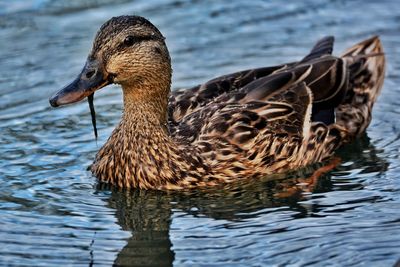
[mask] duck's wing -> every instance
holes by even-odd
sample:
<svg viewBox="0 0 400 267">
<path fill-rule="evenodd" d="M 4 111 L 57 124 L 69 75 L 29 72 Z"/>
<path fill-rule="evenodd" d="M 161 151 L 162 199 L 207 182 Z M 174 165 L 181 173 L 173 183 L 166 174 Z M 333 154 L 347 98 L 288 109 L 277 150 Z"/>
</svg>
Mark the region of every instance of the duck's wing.
<svg viewBox="0 0 400 267">
<path fill-rule="evenodd" d="M 207 134 L 214 131 L 220 135 L 231 136 L 231 141 L 236 139 L 235 134 L 252 137 L 257 135 L 261 131 L 260 127 L 265 131 L 269 131 L 278 134 L 303 136 L 305 125 L 309 125 L 311 121 L 319 121 L 312 118 L 312 112 L 319 112 L 319 106 L 325 108 L 339 105 L 347 89 L 348 76 L 344 61 L 339 58 L 328 56 L 324 56 L 295 66 L 287 67 L 281 71 L 277 71 L 265 77 L 252 81 L 240 89 L 220 95 L 203 107 L 181 118 L 177 125 L 170 127 L 173 136 L 189 142 L 204 138 Z M 264 125 L 266 129 L 260 126 Z"/>
<path fill-rule="evenodd" d="M 308 120 L 305 112 L 312 100 L 311 90 L 303 83 L 296 83 L 294 73 L 290 72 L 284 72 L 250 83 L 239 91 L 234 92 L 220 96 L 203 108 L 184 116 L 177 127 L 171 127 L 173 136 L 184 139 L 191 142 L 197 139 L 201 139 L 209 134 L 229 137 L 233 140 L 236 139 L 235 132 L 243 137 L 244 133 L 254 137 L 261 131 L 269 129 L 277 134 L 281 133 L 290 134 L 301 134 L 304 120 Z"/>
<path fill-rule="evenodd" d="M 170 121 L 178 122 L 184 117 L 202 108 L 211 102 L 216 98 L 222 95 L 228 94 L 242 88 L 253 81 L 269 75 L 279 70 L 285 69 L 289 66 L 296 64 L 294 63 L 288 63 L 288 64 L 276 66 L 259 68 L 246 70 L 218 77 L 207 82 L 189 89 L 184 89 L 173 91 L 169 99 L 168 112 Z"/>
<path fill-rule="evenodd" d="M 347 79 L 341 70 L 345 67 L 343 60 L 329 56 L 323 56 L 256 80 L 237 90 L 217 97 L 211 102 L 202 108 L 183 117 L 178 124 L 170 127 L 171 136 L 180 143 L 186 142 L 197 149 L 212 170 L 217 170 L 221 175 L 221 180 L 225 177 L 247 177 L 251 175 L 261 175 L 278 172 L 284 169 L 296 168 L 325 158 L 330 155 L 340 142 L 342 137 L 337 131 L 330 129 L 336 125 L 329 125 L 313 120 L 312 116 L 313 108 L 316 104 L 324 102 L 334 107 L 337 98 L 346 88 L 343 81 Z"/>
<path fill-rule="evenodd" d="M 311 91 L 304 82 L 291 84 L 287 87 L 280 87 L 273 96 L 263 100 L 254 98 L 250 95 L 246 97 L 246 104 L 230 103 L 216 103 L 208 106 L 204 109 L 191 114 L 183 119 L 180 125 L 172 135 L 176 138 L 191 143 L 200 150 L 206 160 L 210 160 L 210 164 L 215 161 L 223 168 L 223 162 L 233 161 L 237 167 L 242 166 L 266 166 L 275 162 L 289 157 L 301 145 L 302 141 L 308 134 L 310 130 L 310 122 L 312 99 Z"/>
<path fill-rule="evenodd" d="M 172 122 L 179 122 L 184 117 L 204 107 L 218 97 L 239 90 L 254 81 L 268 76 L 274 73 L 286 71 L 289 68 L 303 64 L 319 58 L 322 56 L 331 54 L 333 49 L 334 37 L 328 36 L 319 40 L 314 46 L 308 55 L 299 62 L 294 62 L 276 66 L 251 69 L 230 74 L 218 77 L 207 82 L 189 89 L 184 89 L 173 91 L 169 99 L 169 109 L 168 107 L 169 119 Z"/>
</svg>

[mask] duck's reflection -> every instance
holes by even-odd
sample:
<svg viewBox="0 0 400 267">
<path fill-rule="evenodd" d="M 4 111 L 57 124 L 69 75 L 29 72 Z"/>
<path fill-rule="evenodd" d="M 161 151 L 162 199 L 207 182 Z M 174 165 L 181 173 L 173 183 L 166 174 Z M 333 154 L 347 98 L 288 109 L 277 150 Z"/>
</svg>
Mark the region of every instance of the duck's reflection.
<svg viewBox="0 0 400 267">
<path fill-rule="evenodd" d="M 171 207 L 170 200 L 163 192 L 149 191 L 141 191 L 137 190 L 128 192 L 113 190 L 110 200 L 110 206 L 116 209 L 116 213 L 119 223 L 123 229 L 131 231 L 132 235 L 129 239 L 127 244 L 120 252 L 114 263 L 117 266 L 171 266 L 174 259 L 174 254 L 169 236 L 169 231 L 171 220 Z"/>
<path fill-rule="evenodd" d="M 307 216 L 310 210 L 302 206 L 299 201 L 305 198 L 310 193 L 331 191 L 333 183 L 329 171 L 339 164 L 335 158 L 329 162 L 280 177 L 268 178 L 255 181 L 231 184 L 218 188 L 213 188 L 205 190 L 193 190 L 189 192 L 179 192 L 167 193 L 163 192 L 134 190 L 129 192 L 112 188 L 112 195 L 109 200 L 109 205 L 116 210 L 118 222 L 124 230 L 131 231 L 132 235 L 127 244 L 120 252 L 114 262 L 116 266 L 172 266 L 175 255 L 169 233 L 171 222 L 172 210 L 180 210 L 193 216 L 204 215 L 211 218 L 229 220 L 233 221 L 251 217 L 255 211 L 267 208 L 284 206 L 296 211 L 295 218 Z M 387 162 L 378 157 L 376 149 L 370 144 L 367 135 L 363 137 L 339 153 L 343 162 L 353 162 L 353 164 L 342 164 L 337 168 L 341 171 L 358 167 L 362 167 L 364 172 L 384 172 L 388 166 Z"/>
</svg>

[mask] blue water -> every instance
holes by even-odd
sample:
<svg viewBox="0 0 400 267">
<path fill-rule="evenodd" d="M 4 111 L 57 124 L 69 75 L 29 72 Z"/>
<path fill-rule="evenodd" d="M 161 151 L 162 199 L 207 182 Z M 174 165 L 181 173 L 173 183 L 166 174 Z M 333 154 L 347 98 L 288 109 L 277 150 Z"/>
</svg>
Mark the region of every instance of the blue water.
<svg viewBox="0 0 400 267">
<path fill-rule="evenodd" d="M 299 1 L 184 1 L 162 0 L 113 1 L 108 0 L 62 1 L 42 0 L 0 1 L 0 265 L 37 266 L 108 266 L 113 265 L 156 266 L 392 266 L 400 257 L 400 125 L 400 7 L 398 1 L 319 1 L 315 0 Z M 102 188 L 86 169 L 118 121 L 121 113 L 121 90 L 116 86 L 110 86 L 96 93 L 95 99 L 100 137 L 98 141 L 94 140 L 88 107 L 85 102 L 59 109 L 49 108 L 48 97 L 76 76 L 84 63 L 94 35 L 101 24 L 111 17 L 122 14 L 138 14 L 146 17 L 156 24 L 166 37 L 173 61 L 174 73 L 173 88 L 190 87 L 219 75 L 247 68 L 278 64 L 300 59 L 318 38 L 328 34 L 337 36 L 336 52 L 377 33 L 381 36 L 388 60 L 386 80 L 382 94 L 374 108 L 372 124 L 364 136 L 337 154 L 343 160 L 337 168 L 313 181 L 309 179 L 315 168 L 288 175 L 276 181 L 267 178 L 224 187 L 188 192 L 121 191 L 114 188 Z"/>
</svg>

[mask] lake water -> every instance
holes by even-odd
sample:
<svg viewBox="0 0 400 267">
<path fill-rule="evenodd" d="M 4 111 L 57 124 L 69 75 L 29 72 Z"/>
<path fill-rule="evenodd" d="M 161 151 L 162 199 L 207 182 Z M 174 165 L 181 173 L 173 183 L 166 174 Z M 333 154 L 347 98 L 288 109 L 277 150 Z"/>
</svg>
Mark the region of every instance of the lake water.
<svg viewBox="0 0 400 267">
<path fill-rule="evenodd" d="M 197 1 L 161 0 L 113 1 L 109 0 L 59 1 L 44 0 L 12 1 L 0 0 L 0 265 L 37 266 L 108 266 L 112 265 L 157 266 L 393 266 L 400 257 L 400 56 L 400 6 L 398 1 L 319 1 L 315 0 L 295 1 Z M 121 113 L 121 90 L 115 85 L 96 92 L 95 101 L 98 116 L 99 140 L 94 140 L 87 102 L 53 110 L 48 103 L 48 97 L 75 77 L 83 65 L 95 33 L 102 23 L 111 17 L 124 14 L 137 14 L 149 18 L 166 36 L 173 60 L 174 73 L 173 88 L 190 87 L 219 75 L 248 68 L 277 64 L 297 60 L 304 56 L 317 39 L 325 35 L 336 35 L 336 53 L 357 42 L 376 34 L 381 36 L 387 56 L 387 75 L 383 91 L 374 109 L 372 122 L 365 136 L 338 152 L 343 161 L 338 167 L 315 180 L 309 178 L 317 167 L 288 175 L 277 181 L 265 179 L 206 190 L 169 193 L 149 191 L 121 191 L 111 188 L 102 188 L 86 169 L 118 121 Z"/>
</svg>

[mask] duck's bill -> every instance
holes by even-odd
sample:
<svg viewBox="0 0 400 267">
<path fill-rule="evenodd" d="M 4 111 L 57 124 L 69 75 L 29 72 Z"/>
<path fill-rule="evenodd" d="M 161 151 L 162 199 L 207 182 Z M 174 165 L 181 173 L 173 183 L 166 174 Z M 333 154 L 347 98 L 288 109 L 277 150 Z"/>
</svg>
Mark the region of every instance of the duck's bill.
<svg viewBox="0 0 400 267">
<path fill-rule="evenodd" d="M 95 60 L 93 61 L 88 61 L 82 71 L 76 79 L 72 82 L 63 88 L 54 95 L 49 99 L 51 106 L 56 107 L 77 102 L 87 97 L 92 94 L 97 90 L 111 83 L 109 76 L 105 71 L 103 71 L 99 63 Z"/>
</svg>

